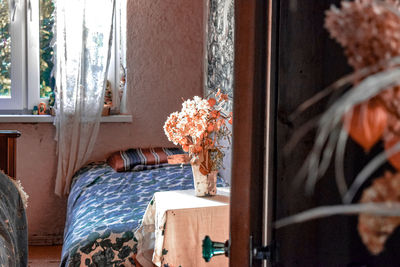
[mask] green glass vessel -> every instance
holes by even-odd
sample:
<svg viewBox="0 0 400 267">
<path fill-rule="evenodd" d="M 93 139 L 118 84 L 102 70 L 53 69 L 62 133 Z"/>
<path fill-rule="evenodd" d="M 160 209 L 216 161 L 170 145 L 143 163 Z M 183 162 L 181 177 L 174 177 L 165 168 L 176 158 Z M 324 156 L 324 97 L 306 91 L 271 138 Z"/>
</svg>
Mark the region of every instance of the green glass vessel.
<svg viewBox="0 0 400 267">
<path fill-rule="evenodd" d="M 213 242 L 210 238 L 209 236 L 206 236 L 203 241 L 202 250 L 203 248 L 202 255 L 206 262 L 209 262 L 213 256 L 224 255 L 228 257 L 229 246 L 229 242 L 227 240 L 225 243 L 221 242 Z"/>
</svg>

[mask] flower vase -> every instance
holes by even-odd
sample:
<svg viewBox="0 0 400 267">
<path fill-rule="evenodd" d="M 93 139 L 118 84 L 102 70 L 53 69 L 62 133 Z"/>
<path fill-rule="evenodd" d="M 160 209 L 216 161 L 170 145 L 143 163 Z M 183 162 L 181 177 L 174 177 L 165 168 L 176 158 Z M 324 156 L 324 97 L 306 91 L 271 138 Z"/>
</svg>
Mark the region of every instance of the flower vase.
<svg viewBox="0 0 400 267">
<path fill-rule="evenodd" d="M 200 172 L 200 166 L 199 164 L 195 164 L 191 163 L 192 168 L 195 191 L 195 195 L 199 197 L 206 196 L 211 196 L 216 195 L 216 193 L 217 175 L 218 171 L 211 171 L 209 174 L 205 175 Z"/>
</svg>

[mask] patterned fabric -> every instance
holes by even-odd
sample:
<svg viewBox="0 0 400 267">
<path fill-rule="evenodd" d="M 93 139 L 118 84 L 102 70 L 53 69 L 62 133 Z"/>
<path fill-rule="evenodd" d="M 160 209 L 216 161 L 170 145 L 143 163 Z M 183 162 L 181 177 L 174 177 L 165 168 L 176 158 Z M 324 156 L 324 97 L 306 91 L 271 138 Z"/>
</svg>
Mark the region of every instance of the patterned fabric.
<svg viewBox="0 0 400 267">
<path fill-rule="evenodd" d="M 195 197 L 195 190 L 182 190 L 170 192 L 156 192 L 153 197 L 148 206 L 143 217 L 141 226 L 136 230 L 134 234 L 137 240 L 137 261 L 145 267 L 154 266 L 164 267 L 170 265 L 166 262 L 172 261 L 173 264 L 185 262 L 184 266 L 192 266 L 198 258 L 193 255 L 188 255 L 187 251 L 193 251 L 197 242 L 196 238 L 189 240 L 188 236 L 194 237 L 198 234 L 209 230 L 210 225 L 217 226 L 225 225 L 225 227 L 219 228 L 219 232 L 224 229 L 228 230 L 228 219 L 230 188 L 218 186 L 217 196 L 207 197 Z M 224 207 L 226 208 L 226 214 L 220 209 L 216 210 L 212 207 Z M 175 250 L 172 254 L 168 253 L 171 247 Z M 149 251 L 152 251 L 152 257 L 149 257 Z M 211 236 L 216 232 L 208 232 Z M 169 230 L 173 233 L 168 236 Z M 224 185 L 221 181 L 218 185 Z"/>
<path fill-rule="evenodd" d="M 161 163 L 163 164 L 149 165 L 137 165 L 131 170 L 134 171 L 139 171 L 155 169 L 163 167 L 171 166 L 170 165 L 169 163 Z"/>
<path fill-rule="evenodd" d="M 134 266 L 134 255 L 136 251 L 136 242 L 133 235 L 134 231 L 140 224 L 148 203 L 152 198 L 153 194 L 158 191 L 164 191 L 190 189 L 194 188 L 191 166 L 171 165 L 161 168 L 136 172 L 127 172 L 119 173 L 114 171 L 108 164 L 101 164 L 90 164 L 78 171 L 75 176 L 68 201 L 66 224 L 64 234 L 64 242 L 62 254 L 62 266 Z"/>
<path fill-rule="evenodd" d="M 27 254 L 28 250 L 27 231 L 27 225 L 24 205 L 18 190 L 14 184 L 5 174 L 0 171 L 0 266 L 18 267 L 23 266 L 27 266 Z"/>
<path fill-rule="evenodd" d="M 184 154 L 183 150 L 178 148 L 150 148 L 144 149 L 138 148 L 136 149 L 131 149 L 124 151 L 119 151 L 114 153 L 109 157 L 107 161 L 110 166 L 115 170 L 119 172 L 127 171 L 131 170 L 138 171 L 147 169 L 152 168 L 156 168 L 164 166 L 168 161 L 168 156 L 176 154 Z M 149 166 L 151 165 L 157 165 L 152 167 L 143 167 L 145 166 Z"/>
<path fill-rule="evenodd" d="M 219 88 L 222 93 L 229 95 L 229 100 L 223 105 L 226 115 L 233 110 L 233 85 L 234 81 L 233 77 L 234 71 L 234 31 L 235 27 L 234 14 L 234 0 L 209 0 L 208 5 L 207 34 L 206 53 L 205 94 L 208 97 L 215 97 Z"/>
</svg>

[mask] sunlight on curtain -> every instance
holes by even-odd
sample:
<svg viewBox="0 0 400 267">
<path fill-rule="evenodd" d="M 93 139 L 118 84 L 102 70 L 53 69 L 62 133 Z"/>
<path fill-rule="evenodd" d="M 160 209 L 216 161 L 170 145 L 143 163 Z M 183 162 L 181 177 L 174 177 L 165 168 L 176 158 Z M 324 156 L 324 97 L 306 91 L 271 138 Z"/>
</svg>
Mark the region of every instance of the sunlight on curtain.
<svg viewBox="0 0 400 267">
<path fill-rule="evenodd" d="M 104 92 L 110 56 L 113 21 L 113 16 L 115 8 L 115 0 L 58 0 L 56 5 L 56 36 L 57 40 L 56 55 L 56 116 L 55 120 L 58 161 L 55 192 L 59 196 L 68 194 L 72 176 L 89 159 L 97 137 L 103 104 Z"/>
</svg>

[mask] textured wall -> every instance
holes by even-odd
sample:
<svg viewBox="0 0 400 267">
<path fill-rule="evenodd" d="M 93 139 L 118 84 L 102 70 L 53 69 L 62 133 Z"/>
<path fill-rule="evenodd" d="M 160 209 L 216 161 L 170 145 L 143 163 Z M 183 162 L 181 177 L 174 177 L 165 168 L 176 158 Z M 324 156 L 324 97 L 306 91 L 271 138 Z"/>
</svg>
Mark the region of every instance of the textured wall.
<svg viewBox="0 0 400 267">
<path fill-rule="evenodd" d="M 129 112 L 133 117 L 133 123 L 117 123 L 102 124 L 97 142 L 97 147 L 93 154 L 93 160 L 103 160 L 110 152 L 131 147 L 137 147 L 170 145 L 163 132 L 162 126 L 168 114 L 180 108 L 182 97 L 186 99 L 196 95 L 202 95 L 203 63 L 203 1 L 169 0 L 128 0 L 127 60 L 129 93 L 127 106 Z M 54 126 L 50 124 L 0 124 L 0 129 L 16 129 L 22 132 L 22 136 L 18 140 L 17 175 L 30 196 L 28 212 L 29 234 L 32 241 L 38 241 L 40 236 L 55 235 L 61 234 L 64 226 L 66 201 L 55 196 L 54 192 L 54 179 L 56 171 L 56 148 L 54 139 L 55 131 Z"/>
</svg>

